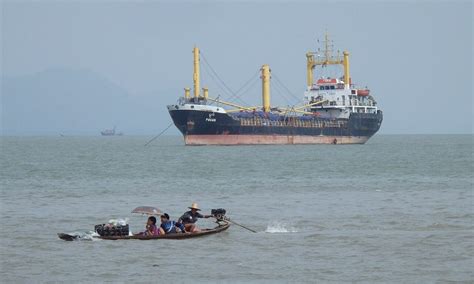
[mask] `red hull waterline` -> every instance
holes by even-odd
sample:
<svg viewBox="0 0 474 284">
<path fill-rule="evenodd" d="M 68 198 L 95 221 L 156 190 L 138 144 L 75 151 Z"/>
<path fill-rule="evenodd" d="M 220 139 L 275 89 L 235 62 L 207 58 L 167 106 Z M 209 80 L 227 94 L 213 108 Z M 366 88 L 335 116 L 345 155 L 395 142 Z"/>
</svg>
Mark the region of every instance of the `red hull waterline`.
<svg viewBox="0 0 474 284">
<path fill-rule="evenodd" d="M 296 136 L 274 135 L 185 135 L 184 140 L 186 145 L 271 145 L 304 144 L 363 144 L 371 137 L 359 136 Z"/>
</svg>

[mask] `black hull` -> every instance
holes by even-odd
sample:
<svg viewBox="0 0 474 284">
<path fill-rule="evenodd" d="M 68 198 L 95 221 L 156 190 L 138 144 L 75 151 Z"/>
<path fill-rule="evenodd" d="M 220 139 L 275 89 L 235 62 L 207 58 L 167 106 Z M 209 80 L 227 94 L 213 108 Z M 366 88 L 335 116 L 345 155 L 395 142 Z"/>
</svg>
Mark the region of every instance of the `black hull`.
<svg viewBox="0 0 474 284">
<path fill-rule="evenodd" d="M 383 117 L 382 112 L 372 113 L 351 113 L 348 119 L 341 118 L 335 119 L 312 117 L 291 117 L 267 118 L 256 115 L 252 117 L 240 117 L 236 114 L 231 114 L 215 112 L 192 110 L 169 110 L 170 114 L 176 126 L 184 136 L 186 144 L 204 145 L 209 144 L 332 144 L 349 144 L 354 143 L 363 144 L 379 130 Z M 239 143 L 234 143 L 235 138 L 241 139 Z"/>
<path fill-rule="evenodd" d="M 212 229 L 203 229 L 199 232 L 193 233 L 182 233 L 170 234 L 155 236 L 145 236 L 141 235 L 127 236 L 99 236 L 94 238 L 106 240 L 147 240 L 170 239 L 187 239 L 192 238 L 201 237 L 222 232 L 226 230 L 230 227 L 230 223 L 226 222 L 222 223 Z M 76 235 L 72 235 L 63 233 L 58 233 L 59 238 L 66 241 L 70 241 L 81 240 L 80 236 Z"/>
<path fill-rule="evenodd" d="M 193 233 L 182 233 L 170 234 L 155 236 L 118 236 L 98 237 L 104 240 L 128 240 L 132 239 L 141 240 L 147 240 L 170 239 L 187 239 L 192 238 L 201 237 L 222 232 L 226 230 L 230 227 L 230 224 L 226 222 L 227 223 L 218 226 L 212 229 L 203 229 L 199 232 Z"/>
</svg>

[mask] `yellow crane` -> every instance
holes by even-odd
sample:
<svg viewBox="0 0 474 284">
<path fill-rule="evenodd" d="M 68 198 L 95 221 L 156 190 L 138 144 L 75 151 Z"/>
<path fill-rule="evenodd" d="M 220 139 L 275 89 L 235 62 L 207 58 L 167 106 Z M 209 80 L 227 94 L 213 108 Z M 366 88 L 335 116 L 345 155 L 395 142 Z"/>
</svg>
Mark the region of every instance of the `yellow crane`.
<svg viewBox="0 0 474 284">
<path fill-rule="evenodd" d="M 254 106 L 246 107 L 234 103 L 223 101 L 219 99 L 210 98 L 208 95 L 208 88 L 202 88 L 203 93 L 203 97 L 200 96 L 200 52 L 198 47 L 194 47 L 193 52 L 194 64 L 193 79 L 194 99 L 197 101 L 202 99 L 233 107 L 236 109 L 227 110 L 227 112 L 248 111 L 254 111 L 261 109 L 265 112 L 271 112 L 270 99 L 270 87 L 271 71 L 269 65 L 266 64 L 262 65 L 261 71 L 262 87 L 262 100 L 263 106 Z M 312 83 L 312 70 L 316 65 L 327 64 L 340 64 L 340 61 L 330 59 L 331 57 L 328 50 L 325 51 L 326 59 L 325 61 L 318 61 L 314 60 L 314 55 L 308 53 L 308 64 L 311 62 L 311 68 L 308 67 L 308 75 L 311 71 L 311 85 Z M 292 108 L 282 108 L 283 111 L 289 111 L 307 114 L 313 114 L 310 112 L 300 110 L 315 105 L 324 103 L 326 100 L 321 101 L 315 102 L 301 106 Z M 185 88 L 185 99 L 190 100 L 190 88 Z M 328 41 L 327 34 L 326 36 L 326 50 Z M 346 59 L 344 56 L 344 63 Z M 346 53 L 344 53 L 345 57 Z M 348 69 L 348 62 L 347 67 Z"/>
<path fill-rule="evenodd" d="M 313 84 L 313 80 L 314 76 L 313 71 L 314 68 L 319 65 L 323 66 L 332 65 L 343 65 L 344 71 L 344 78 L 345 88 L 348 89 L 350 88 L 350 84 L 349 59 L 349 52 L 345 51 L 343 53 L 343 57 L 340 56 L 339 51 L 337 55 L 333 56 L 329 43 L 330 42 L 328 33 L 326 33 L 324 42 L 325 44 L 322 56 L 319 52 L 309 52 L 306 54 L 307 60 L 307 84 L 310 88 Z"/>
</svg>

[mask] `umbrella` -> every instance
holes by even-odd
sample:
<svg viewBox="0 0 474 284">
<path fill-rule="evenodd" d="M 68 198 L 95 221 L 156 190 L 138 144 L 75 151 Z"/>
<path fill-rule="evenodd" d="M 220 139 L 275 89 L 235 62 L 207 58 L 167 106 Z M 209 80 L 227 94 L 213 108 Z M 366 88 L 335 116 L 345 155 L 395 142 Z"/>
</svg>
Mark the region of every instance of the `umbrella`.
<svg viewBox="0 0 474 284">
<path fill-rule="evenodd" d="M 132 212 L 132 213 L 136 213 L 150 215 L 159 215 L 163 213 L 161 210 L 155 207 L 149 206 L 142 206 L 135 208 Z"/>
</svg>

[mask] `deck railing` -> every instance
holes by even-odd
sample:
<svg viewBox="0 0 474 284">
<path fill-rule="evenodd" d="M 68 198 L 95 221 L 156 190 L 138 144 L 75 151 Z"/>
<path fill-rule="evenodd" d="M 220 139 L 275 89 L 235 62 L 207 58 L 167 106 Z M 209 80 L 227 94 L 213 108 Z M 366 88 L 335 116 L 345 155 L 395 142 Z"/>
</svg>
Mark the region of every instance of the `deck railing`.
<svg viewBox="0 0 474 284">
<path fill-rule="evenodd" d="M 309 128 L 343 128 L 347 127 L 347 121 L 343 120 L 321 120 L 319 119 L 303 120 L 296 118 L 290 117 L 283 120 L 271 120 L 263 118 L 257 117 L 251 118 L 238 118 L 241 126 L 257 126 L 280 127 L 286 127 Z"/>
</svg>

